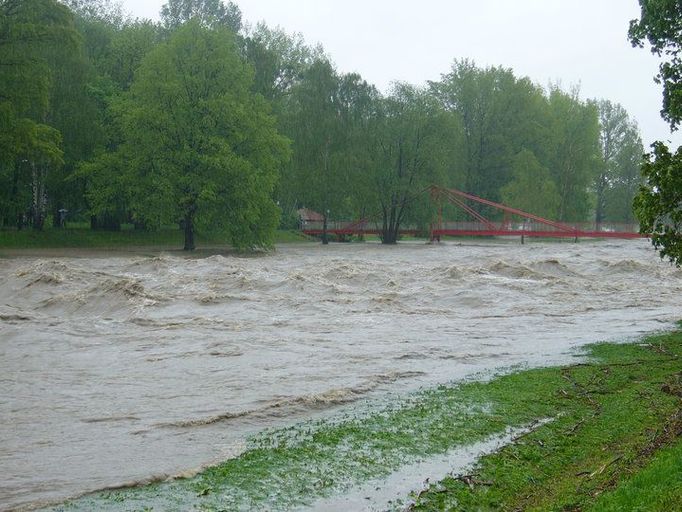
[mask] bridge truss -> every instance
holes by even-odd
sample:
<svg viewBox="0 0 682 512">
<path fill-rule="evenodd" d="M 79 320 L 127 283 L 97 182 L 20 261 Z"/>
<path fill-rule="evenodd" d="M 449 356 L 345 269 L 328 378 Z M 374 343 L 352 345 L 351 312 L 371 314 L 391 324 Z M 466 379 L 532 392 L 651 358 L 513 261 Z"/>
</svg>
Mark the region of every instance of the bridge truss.
<svg viewBox="0 0 682 512">
<path fill-rule="evenodd" d="M 430 225 L 430 237 L 432 241 L 440 241 L 442 237 L 461 237 L 492 236 L 505 237 L 509 236 L 520 237 L 557 238 L 603 238 L 632 239 L 644 237 L 638 230 L 638 226 L 631 224 L 603 223 L 599 225 L 583 223 L 571 224 L 554 221 L 514 208 L 454 189 L 435 186 L 431 186 L 424 190 L 438 207 L 437 219 Z M 329 222 L 326 230 L 328 235 L 334 235 L 342 239 L 354 235 L 382 235 L 381 222 L 366 218 L 353 222 Z M 453 205 L 468 215 L 469 221 L 448 221 L 443 218 L 443 208 L 445 204 Z M 325 232 L 321 222 L 302 225 L 302 231 L 308 235 L 320 236 Z M 490 212 L 501 212 L 502 220 L 491 220 L 479 211 L 484 207 Z M 401 235 L 417 235 L 423 232 L 412 226 L 407 226 L 400 230 Z"/>
</svg>

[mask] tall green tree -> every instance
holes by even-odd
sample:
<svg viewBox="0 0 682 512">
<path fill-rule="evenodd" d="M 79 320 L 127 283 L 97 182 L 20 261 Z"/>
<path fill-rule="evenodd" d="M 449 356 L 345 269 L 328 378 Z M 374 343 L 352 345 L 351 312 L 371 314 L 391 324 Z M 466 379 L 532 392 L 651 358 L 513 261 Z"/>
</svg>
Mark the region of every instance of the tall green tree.
<svg viewBox="0 0 682 512">
<path fill-rule="evenodd" d="M 85 211 L 87 207 L 83 193 L 83 183 L 71 178 L 80 161 L 91 158 L 96 149 L 104 145 L 106 132 L 101 115 L 99 102 L 93 86 L 98 80 L 95 68 L 88 59 L 86 50 L 82 44 L 77 47 L 71 48 L 53 47 L 45 54 L 52 70 L 52 84 L 48 112 L 46 117 L 47 123 L 61 132 L 64 155 L 64 165 L 50 173 L 47 180 L 47 188 L 54 226 L 60 226 L 60 210 L 65 209 L 74 214 Z M 77 31 L 80 25 L 76 16 L 75 25 Z"/>
<path fill-rule="evenodd" d="M 162 32 L 158 26 L 146 20 L 133 20 L 121 13 L 119 5 L 109 0 L 72 0 L 76 6 L 76 26 L 84 41 L 84 58 L 87 63 L 78 67 L 86 73 L 70 73 L 63 83 L 69 87 L 62 103 L 63 109 L 71 112 L 64 118 L 72 129 L 64 133 L 66 156 L 61 182 L 57 182 L 56 196 L 52 206 L 63 205 L 82 219 L 90 211 L 91 229 L 119 230 L 122 223 L 129 220 L 129 208 L 120 200 L 124 197 L 123 188 L 116 189 L 117 202 L 113 200 L 109 208 L 102 208 L 99 200 L 96 208 L 89 200 L 94 196 L 83 192 L 96 188 L 105 190 L 118 180 L 112 173 L 106 180 L 100 174 L 96 176 L 86 171 L 91 168 L 84 164 L 96 152 L 115 151 L 124 139 L 121 123 L 117 123 L 113 107 L 124 92 L 129 90 L 136 71 L 145 55 L 161 40 Z M 85 74 L 87 82 L 84 87 L 72 85 L 75 77 Z M 85 135 L 76 139 L 79 143 L 73 146 L 70 141 L 80 134 Z M 143 227 L 143 223 L 137 222 L 135 227 Z M 75 54 L 71 60 L 77 62 Z"/>
<path fill-rule="evenodd" d="M 129 17 L 124 11 L 120 1 L 112 0 L 59 0 L 64 4 L 78 17 L 89 20 L 99 20 L 115 26 L 121 26 L 127 21 Z"/>
<path fill-rule="evenodd" d="M 606 220 L 631 224 L 637 223 L 634 207 L 634 199 L 637 195 L 643 182 L 641 170 L 644 152 L 641 140 L 637 134 L 634 140 L 624 146 L 618 155 L 616 167 L 618 171 L 606 195 Z"/>
<path fill-rule="evenodd" d="M 663 85 L 663 104 L 661 112 L 662 116 L 674 130 L 682 120 L 682 18 L 682 4 L 675 0 L 639 0 L 641 11 L 640 18 L 630 22 L 629 34 L 630 40 L 635 47 L 644 47 L 645 43 L 649 43 L 651 52 L 664 59 L 660 66 L 656 80 Z"/>
<path fill-rule="evenodd" d="M 641 171 L 647 183 L 642 187 L 634 202 L 636 214 L 640 221 L 642 233 L 650 234 L 654 247 L 659 250 L 661 258 L 667 258 L 678 266 L 682 265 L 682 147 L 672 154 L 666 145 L 657 141 L 653 146 L 653 152 L 647 157 Z"/>
<path fill-rule="evenodd" d="M 376 197 L 374 174 L 375 169 L 376 141 L 377 130 L 381 125 L 380 121 L 383 99 L 378 90 L 356 73 L 349 73 L 340 76 L 338 95 L 338 104 L 339 118 L 344 136 L 342 149 L 339 156 L 340 163 L 344 166 L 346 176 L 343 201 L 339 212 L 348 219 L 365 218 L 376 210 L 373 204 Z"/>
<path fill-rule="evenodd" d="M 512 180 L 500 190 L 501 196 L 504 203 L 515 208 L 547 218 L 552 219 L 557 217 L 558 207 L 560 203 L 560 198 L 556 186 L 548 169 L 542 166 L 531 150 L 522 150 L 512 160 Z"/>
<path fill-rule="evenodd" d="M 253 72 L 239 57 L 232 32 L 222 27 L 209 28 L 192 19 L 175 32 L 168 42 L 160 44 L 144 58 L 129 92 L 118 106 L 126 142 L 117 151 L 118 167 L 124 174 L 118 182 L 127 186 L 130 204 L 135 216 L 153 222 L 167 222 L 181 219 L 184 225 L 184 250 L 195 249 L 195 226 L 224 231 L 227 241 L 237 247 L 269 246 L 278 220 L 278 210 L 272 197 L 280 166 L 288 157 L 288 142 L 277 133 L 274 120 L 265 101 L 250 91 Z M 89 169 L 95 174 L 106 171 L 107 156 Z M 95 204 L 101 191 L 91 190 Z"/>
<path fill-rule="evenodd" d="M 322 59 L 315 62 L 307 69 L 301 81 L 292 92 L 292 96 L 288 104 L 288 113 L 285 123 L 285 131 L 294 141 L 294 155 L 291 166 L 286 174 L 289 185 L 295 187 L 296 203 L 318 211 L 324 216 L 323 243 L 327 243 L 326 229 L 329 215 L 339 217 L 347 178 L 340 157 L 344 150 L 344 134 L 340 116 L 339 91 L 340 79 L 333 66 L 328 60 Z"/>
<path fill-rule="evenodd" d="M 281 114 L 283 101 L 286 96 L 291 94 L 293 88 L 303 80 L 305 72 L 316 62 L 320 62 L 326 59 L 321 47 L 310 48 L 300 34 L 288 34 L 279 28 L 271 28 L 263 23 L 258 23 L 254 29 L 249 31 L 245 38 L 244 45 L 246 58 L 255 70 L 255 74 L 253 87 L 255 92 L 262 94 L 265 98 L 272 102 L 276 112 Z"/>
<path fill-rule="evenodd" d="M 382 226 L 381 241 L 385 244 L 395 244 L 398 240 L 400 227 L 414 215 L 416 207 L 415 198 L 431 184 L 443 184 L 446 180 L 446 170 L 450 161 L 451 146 L 447 143 L 452 140 L 453 118 L 441 109 L 437 101 L 427 91 L 402 83 L 397 83 L 390 96 L 383 100 L 375 128 L 375 159 L 372 177 L 375 197 L 381 212 Z"/>
<path fill-rule="evenodd" d="M 567 93 L 555 87 L 550 91 L 549 102 L 551 118 L 550 133 L 551 152 L 548 165 L 559 193 L 558 218 L 563 221 L 586 221 L 591 211 L 591 203 L 590 192 L 599 163 L 599 130 L 598 111 L 595 103 L 580 101 L 577 89 Z"/>
<path fill-rule="evenodd" d="M 235 34 L 240 31 L 242 24 L 242 14 L 237 4 L 231 2 L 225 3 L 221 0 L 170 0 L 161 7 L 161 20 L 166 29 L 173 30 L 190 20 L 196 20 L 203 25 L 210 28 L 216 28 L 220 27 L 229 29 Z"/>
<path fill-rule="evenodd" d="M 98 63 L 101 74 L 113 81 L 117 90 L 127 91 L 132 84 L 135 74 L 143 59 L 161 40 L 158 26 L 147 20 L 136 20 L 121 26 L 113 33 L 108 46 L 106 54 Z"/>
<path fill-rule="evenodd" d="M 653 152 L 646 156 L 642 171 L 645 182 L 635 200 L 635 208 L 642 233 L 650 235 L 653 244 L 659 251 L 662 258 L 666 257 L 677 265 L 682 265 L 682 147 L 673 152 L 662 142 L 656 142 L 653 146 Z M 682 120 L 682 3 L 671 0 L 640 0 L 641 14 L 640 19 L 631 21 L 629 36 L 633 45 L 641 47 L 648 41 L 653 53 L 663 58 L 657 80 L 663 84 L 663 107 L 661 114 L 674 131 Z"/>
<path fill-rule="evenodd" d="M 632 222 L 634 216 L 632 202 L 637 192 L 641 181 L 639 169 L 644 150 L 636 123 L 632 121 L 624 108 L 607 100 L 598 101 L 600 128 L 600 153 L 601 159 L 594 185 L 596 198 L 595 217 L 597 226 L 606 220 L 613 221 Z"/>
<path fill-rule="evenodd" d="M 58 74 L 63 68 L 63 59 L 56 58 L 70 51 L 78 51 L 80 41 L 74 27 L 72 14 L 66 7 L 52 0 L 1 0 L 0 5 L 0 67 L 4 71 L 0 75 L 0 125 L 4 128 L 0 135 L 0 145 L 6 152 L 1 162 L 0 179 L 3 183 L 3 189 L 11 191 L 8 196 L 0 195 L 3 216 L 7 221 L 11 218 L 20 219 L 29 206 L 34 229 L 42 229 L 47 213 L 47 177 L 62 165 L 61 134 L 50 125 L 55 87 L 59 85 Z M 25 204 L 23 198 L 30 198 L 30 204 Z M 24 192 L 30 187 L 30 194 Z"/>
<path fill-rule="evenodd" d="M 542 156 L 546 152 L 547 112 L 547 103 L 542 90 L 534 85 L 527 79 L 518 79 L 510 69 L 491 67 L 483 69 L 470 60 L 455 61 L 449 73 L 443 75 L 441 81 L 431 83 L 431 88 L 445 109 L 460 116 L 464 140 L 463 176 L 452 176 L 452 180 L 468 192 L 493 200 L 500 200 L 500 189 L 512 179 L 511 166 L 514 156 L 524 148 Z"/>
</svg>

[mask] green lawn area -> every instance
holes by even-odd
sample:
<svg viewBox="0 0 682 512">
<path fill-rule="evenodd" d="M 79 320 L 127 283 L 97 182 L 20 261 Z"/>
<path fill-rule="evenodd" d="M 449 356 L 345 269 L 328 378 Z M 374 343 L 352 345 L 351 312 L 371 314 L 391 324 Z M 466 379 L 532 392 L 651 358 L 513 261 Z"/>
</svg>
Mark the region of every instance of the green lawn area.
<svg viewBox="0 0 682 512">
<path fill-rule="evenodd" d="M 591 351 L 597 363 L 559 369 L 526 372 L 503 378 L 513 389 L 526 388 L 528 384 L 519 384 L 516 379 L 540 377 L 542 384 L 537 387 L 536 399 L 543 404 L 552 404 L 549 413 L 556 420 L 498 452 L 482 458 L 470 476 L 455 475 L 432 486 L 420 495 L 411 510 L 428 511 L 442 510 L 629 511 L 663 511 L 682 510 L 682 446 L 679 439 L 682 434 L 682 334 L 676 333 L 649 338 L 639 345 L 596 345 Z"/>
<path fill-rule="evenodd" d="M 78 248 L 117 248 L 151 246 L 178 249 L 182 249 L 183 243 L 183 233 L 177 228 L 169 227 L 154 231 L 136 231 L 125 225 L 121 231 L 110 231 L 92 230 L 87 227 L 78 226 L 63 229 L 49 228 L 39 232 L 28 229 L 20 231 L 12 230 L 0 230 L 0 249 Z M 297 231 L 287 230 L 276 231 L 275 243 L 286 243 L 306 241 L 310 239 Z M 203 234 L 199 232 L 197 236 L 197 247 L 206 246 L 227 245 L 225 239 L 219 235 Z"/>
<path fill-rule="evenodd" d="M 626 479 L 623 483 L 612 490 L 601 495 L 590 509 L 595 511 L 612 512 L 629 511 L 633 512 L 660 511 L 674 511 L 682 509 L 682 438 L 671 446 L 665 447 L 655 454 L 652 461 L 641 471 Z M 677 436 L 681 435 L 678 430 Z"/>
<path fill-rule="evenodd" d="M 493 454 L 483 457 L 466 475 L 454 474 L 394 503 L 396 510 L 453 510 L 476 511 L 511 510 L 564 511 L 603 510 L 678 510 L 682 499 L 681 451 L 682 415 L 682 331 L 654 336 L 634 344 L 601 344 L 590 346 L 586 355 L 572 366 L 510 371 L 484 382 L 472 381 L 419 391 L 361 415 L 352 410 L 332 420 L 309 421 L 290 428 L 266 432 L 250 439 L 243 455 L 207 470 L 192 478 L 90 495 L 52 509 L 57 511 L 86 510 L 151 510 L 158 511 L 289 510 L 350 489 L 369 480 L 384 477 L 399 469 L 504 432 L 507 427 L 522 427 L 539 420 L 551 420 Z"/>
</svg>

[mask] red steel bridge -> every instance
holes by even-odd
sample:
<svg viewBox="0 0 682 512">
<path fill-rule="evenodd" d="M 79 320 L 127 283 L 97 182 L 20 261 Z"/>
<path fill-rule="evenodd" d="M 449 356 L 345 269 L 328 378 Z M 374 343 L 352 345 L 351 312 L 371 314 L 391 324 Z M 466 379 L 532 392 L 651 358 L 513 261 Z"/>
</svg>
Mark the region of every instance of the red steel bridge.
<svg viewBox="0 0 682 512">
<path fill-rule="evenodd" d="M 432 201 L 438 205 L 438 218 L 430 225 L 430 237 L 432 241 L 440 241 L 441 237 L 504 236 L 525 237 L 554 238 L 605 238 L 632 239 L 646 237 L 638 232 L 638 226 L 634 224 L 603 223 L 599 225 L 582 223 L 574 224 L 563 223 L 543 218 L 533 214 L 454 189 L 431 186 L 424 190 L 429 193 Z M 327 234 L 341 239 L 354 235 L 382 235 L 382 222 L 366 218 L 356 221 L 329 221 L 327 227 Z M 446 203 L 457 207 L 470 216 L 470 221 L 460 222 L 450 222 L 443 219 L 443 207 Z M 303 222 L 302 231 L 310 236 L 321 236 L 325 233 L 323 223 L 319 221 L 313 222 Z M 490 211 L 502 213 L 502 221 L 491 221 L 478 211 L 483 204 Z M 401 235 L 417 235 L 423 232 L 412 226 L 407 226 L 399 231 Z"/>
</svg>

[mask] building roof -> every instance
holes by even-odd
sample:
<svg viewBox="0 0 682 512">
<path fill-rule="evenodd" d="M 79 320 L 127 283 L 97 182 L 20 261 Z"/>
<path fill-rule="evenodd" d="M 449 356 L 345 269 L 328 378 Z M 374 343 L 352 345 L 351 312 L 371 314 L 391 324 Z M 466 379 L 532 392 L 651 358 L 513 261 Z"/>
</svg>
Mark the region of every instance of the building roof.
<svg viewBox="0 0 682 512">
<path fill-rule="evenodd" d="M 322 222 L 324 221 L 324 216 L 320 213 L 306 208 L 302 208 L 298 210 L 298 214 L 301 220 L 301 221 Z"/>
</svg>

